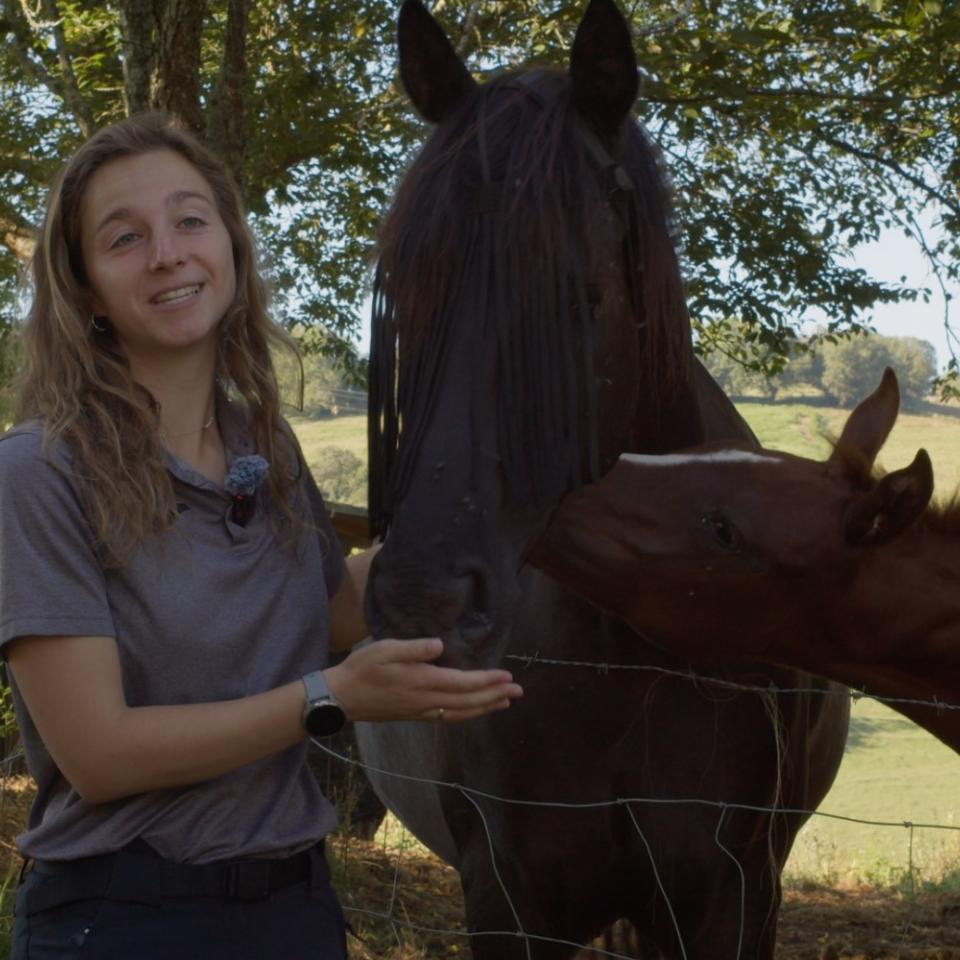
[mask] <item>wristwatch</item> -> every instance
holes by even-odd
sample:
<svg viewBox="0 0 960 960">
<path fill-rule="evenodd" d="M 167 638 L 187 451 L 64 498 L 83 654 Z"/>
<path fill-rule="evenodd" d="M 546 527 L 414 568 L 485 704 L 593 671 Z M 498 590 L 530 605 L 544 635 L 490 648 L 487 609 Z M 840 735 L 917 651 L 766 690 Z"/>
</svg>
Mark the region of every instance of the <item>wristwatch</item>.
<svg viewBox="0 0 960 960">
<path fill-rule="evenodd" d="M 341 705 L 330 692 L 323 672 L 319 670 L 306 674 L 302 679 L 305 690 L 305 703 L 303 715 L 303 725 L 312 736 L 321 737 L 331 736 L 341 730 L 346 721 L 346 715 Z"/>
</svg>

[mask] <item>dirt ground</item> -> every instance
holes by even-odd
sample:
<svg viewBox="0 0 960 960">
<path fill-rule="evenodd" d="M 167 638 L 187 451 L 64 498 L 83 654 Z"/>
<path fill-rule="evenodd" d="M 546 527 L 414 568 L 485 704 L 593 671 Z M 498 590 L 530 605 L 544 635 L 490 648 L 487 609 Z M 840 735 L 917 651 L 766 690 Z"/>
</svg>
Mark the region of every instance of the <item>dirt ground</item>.
<svg viewBox="0 0 960 960">
<path fill-rule="evenodd" d="M 907 895 L 890 890 L 867 887 L 836 889 L 817 887 L 788 891 L 780 917 L 777 960 L 835 960 L 842 957 L 860 960 L 960 960 L 960 895 L 930 892 Z"/>
<path fill-rule="evenodd" d="M 781 912 L 776 960 L 960 960 L 960 894 L 926 893 L 907 895 L 894 890 L 865 887 L 839 889 L 811 885 L 787 891 Z M 351 960 L 466 960 L 470 954 L 465 936 L 433 931 L 463 930 L 462 902 L 456 872 L 431 857 L 404 853 L 398 862 L 395 856 L 374 844 L 351 840 L 348 861 L 340 860 L 336 868 L 338 883 L 350 923 L 361 939 L 351 938 Z M 396 925 L 370 915 L 372 911 L 394 918 Z M 602 954 L 583 953 L 583 960 L 591 955 L 599 960 Z"/>
</svg>

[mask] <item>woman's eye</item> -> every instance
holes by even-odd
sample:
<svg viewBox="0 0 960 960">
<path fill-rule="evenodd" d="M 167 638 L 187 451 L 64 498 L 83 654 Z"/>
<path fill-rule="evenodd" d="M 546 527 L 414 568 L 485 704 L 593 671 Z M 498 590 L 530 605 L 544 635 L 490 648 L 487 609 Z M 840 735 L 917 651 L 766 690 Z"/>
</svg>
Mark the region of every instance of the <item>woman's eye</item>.
<svg viewBox="0 0 960 960">
<path fill-rule="evenodd" d="M 701 519 L 701 523 L 709 528 L 715 539 L 725 550 L 738 551 L 743 547 L 743 539 L 741 533 L 723 511 L 717 510 L 705 514 Z"/>
<path fill-rule="evenodd" d="M 189 229 L 195 229 L 205 225 L 205 221 L 196 216 L 190 216 L 182 218 L 181 225 Z"/>
<path fill-rule="evenodd" d="M 124 233 L 116 238 L 111 245 L 111 249 L 122 247 L 128 245 L 136 239 L 137 235 L 133 233 Z"/>
</svg>

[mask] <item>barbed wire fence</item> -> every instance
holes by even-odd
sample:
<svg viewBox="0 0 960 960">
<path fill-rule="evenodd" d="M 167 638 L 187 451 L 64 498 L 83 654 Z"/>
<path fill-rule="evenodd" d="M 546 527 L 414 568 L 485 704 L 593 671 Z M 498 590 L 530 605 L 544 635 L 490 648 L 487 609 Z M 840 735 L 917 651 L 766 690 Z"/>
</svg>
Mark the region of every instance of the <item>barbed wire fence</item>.
<svg viewBox="0 0 960 960">
<path fill-rule="evenodd" d="M 719 854 L 734 860 L 740 881 L 741 937 L 737 953 L 729 960 L 743 960 L 743 908 L 747 879 L 744 868 L 719 836 L 726 816 L 733 811 L 794 815 L 867 827 L 905 831 L 905 875 L 911 896 L 916 894 L 914 853 L 917 831 L 936 831 L 960 838 L 960 825 L 904 819 L 874 819 L 792 807 L 756 805 L 694 796 L 673 798 L 625 796 L 591 802 L 543 801 L 495 794 L 467 784 L 419 777 L 395 770 L 372 766 L 357 758 L 332 750 L 324 743 L 314 739 L 317 749 L 334 761 L 376 776 L 414 782 L 445 791 L 456 791 L 471 803 L 483 823 L 493 871 L 516 924 L 514 929 L 475 931 L 436 927 L 399 909 L 404 844 L 393 854 L 393 878 L 386 907 L 345 905 L 348 915 L 370 919 L 388 925 L 399 943 L 403 932 L 457 938 L 468 942 L 480 937 L 507 936 L 522 939 L 530 958 L 533 944 L 540 942 L 583 950 L 582 957 L 635 960 L 635 955 L 620 953 L 595 944 L 581 944 L 525 930 L 516 904 L 517 899 L 504 882 L 498 867 L 496 845 L 487 815 L 479 801 L 528 807 L 562 808 L 574 811 L 619 808 L 626 812 L 646 853 L 654 881 L 672 921 L 680 957 L 687 958 L 683 932 L 678 923 L 665 885 L 660 878 L 656 858 L 633 810 L 648 805 L 712 808 L 718 812 L 714 839 Z M 833 687 L 789 687 L 744 683 L 697 673 L 695 669 L 679 670 L 644 664 L 625 664 L 549 658 L 536 651 L 526 654 L 509 654 L 504 658 L 518 664 L 522 670 L 538 666 L 592 670 L 599 678 L 615 671 L 650 672 L 743 693 L 766 695 L 811 695 L 848 698 L 852 701 L 869 700 L 894 708 L 907 704 L 929 706 L 940 712 L 960 710 L 960 704 L 941 701 L 881 696 L 862 690 Z"/>
</svg>

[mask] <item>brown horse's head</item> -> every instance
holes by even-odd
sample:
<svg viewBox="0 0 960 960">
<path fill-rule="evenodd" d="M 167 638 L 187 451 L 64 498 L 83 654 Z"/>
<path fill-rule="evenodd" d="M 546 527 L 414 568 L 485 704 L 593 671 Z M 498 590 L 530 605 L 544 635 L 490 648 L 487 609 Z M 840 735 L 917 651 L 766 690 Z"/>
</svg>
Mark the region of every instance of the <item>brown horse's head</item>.
<svg viewBox="0 0 960 960">
<path fill-rule="evenodd" d="M 700 425 L 693 396 L 690 334 L 676 258 L 671 215 L 655 153 L 629 112 L 637 92 L 637 70 L 627 25 L 611 0 L 592 0 L 575 37 L 569 71 L 541 70 L 506 74 L 476 85 L 445 36 L 418 0 L 406 0 L 399 21 L 400 75 L 416 108 L 437 127 L 403 181 L 381 233 L 375 293 L 371 370 L 371 515 L 375 533 L 390 533 L 372 571 L 366 604 L 374 636 L 442 635 L 449 663 L 491 660 L 497 640 L 506 637 L 517 596 L 517 574 L 532 543 L 563 494 L 609 469 L 623 450 L 669 448 L 698 441 Z"/>
<path fill-rule="evenodd" d="M 530 559 L 577 592 L 681 654 L 712 659 L 763 657 L 809 668 L 798 648 L 830 636 L 823 616 L 849 584 L 868 551 L 896 537 L 924 512 L 934 484 L 929 458 L 921 450 L 912 465 L 879 478 L 873 474 L 873 463 L 897 417 L 899 398 L 895 375 L 888 369 L 879 388 L 852 412 L 831 457 L 825 463 L 755 448 L 709 447 L 663 457 L 625 456 L 600 482 L 572 495 L 561 505 Z"/>
</svg>

